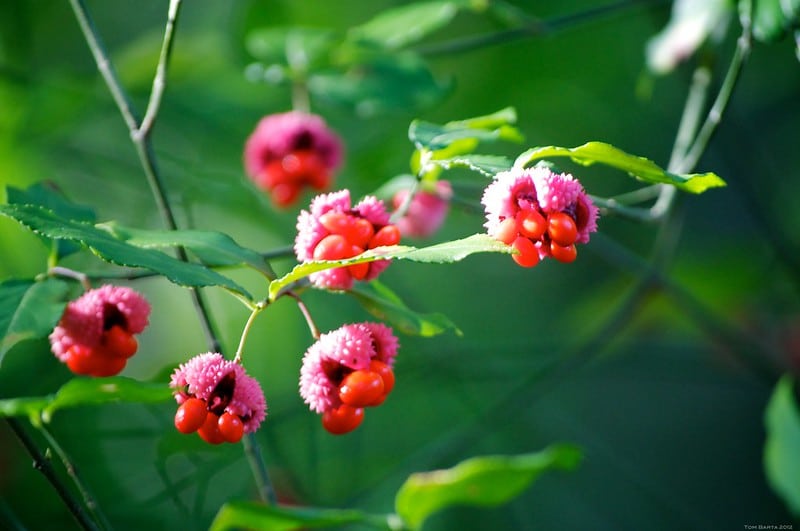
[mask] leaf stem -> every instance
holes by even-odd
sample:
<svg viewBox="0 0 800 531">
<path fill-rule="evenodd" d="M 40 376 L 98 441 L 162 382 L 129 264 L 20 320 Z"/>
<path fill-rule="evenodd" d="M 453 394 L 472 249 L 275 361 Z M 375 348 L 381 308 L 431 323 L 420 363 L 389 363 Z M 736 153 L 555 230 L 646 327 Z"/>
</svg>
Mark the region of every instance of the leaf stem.
<svg viewBox="0 0 800 531">
<path fill-rule="evenodd" d="M 260 301 L 253 307 L 252 311 L 245 324 L 242 332 L 237 350 L 233 361 L 240 364 L 245 343 L 251 327 L 256 317 L 262 310 L 266 308 L 269 303 L 268 301 Z"/>
<path fill-rule="evenodd" d="M 303 315 L 306 321 L 312 336 L 315 340 L 318 340 L 320 336 L 319 330 L 306 306 L 302 300 L 297 294 L 292 291 L 287 291 L 285 294 L 293 298 L 297 303 L 298 307 Z"/>
<path fill-rule="evenodd" d="M 81 479 L 76 466 L 61 446 L 49 431 L 42 423 L 36 426 L 46 439 L 48 444 L 53 450 L 59 458 L 78 491 L 83 499 L 84 504 L 101 529 L 112 529 L 111 525 L 100 508 L 95 499 Z"/>
<path fill-rule="evenodd" d="M 5 418 L 7 423 L 33 460 L 33 465 L 35 469 L 42 473 L 55 490 L 82 529 L 89 531 L 100 531 L 97 525 L 86 512 L 81 504 L 72 494 L 67 487 L 56 474 L 49 459 L 40 450 L 33 439 L 25 430 L 17 419 L 11 418 Z"/>
<path fill-rule="evenodd" d="M 92 288 L 89 278 L 86 274 L 61 266 L 53 266 L 48 269 L 48 274 L 74 279 L 80 282 L 85 291 L 91 290 Z"/>
</svg>

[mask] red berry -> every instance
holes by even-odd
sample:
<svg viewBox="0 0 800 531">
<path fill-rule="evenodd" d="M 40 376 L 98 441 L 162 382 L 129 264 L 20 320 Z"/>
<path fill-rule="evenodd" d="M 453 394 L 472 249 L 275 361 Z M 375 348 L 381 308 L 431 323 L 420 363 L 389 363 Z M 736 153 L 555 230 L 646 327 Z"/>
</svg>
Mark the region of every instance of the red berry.
<svg viewBox="0 0 800 531">
<path fill-rule="evenodd" d="M 332 234 L 323 238 L 316 246 L 313 253 L 314 260 L 338 260 L 352 256 L 352 246 L 343 236 L 336 234 Z"/>
<path fill-rule="evenodd" d="M 508 245 L 509 245 L 515 240 L 518 235 L 518 230 L 517 223 L 514 218 L 505 218 L 498 226 L 494 236 L 498 240 Z"/>
<path fill-rule="evenodd" d="M 240 417 L 231 413 L 225 412 L 219 417 L 218 424 L 218 429 L 226 441 L 232 443 L 240 442 L 244 432 L 244 425 Z"/>
<path fill-rule="evenodd" d="M 368 248 L 370 249 L 381 246 L 385 246 L 396 245 L 400 240 L 401 236 L 398 227 L 394 225 L 386 225 L 376 232 L 376 233 L 371 239 L 368 244 Z"/>
<path fill-rule="evenodd" d="M 351 228 L 355 219 L 350 215 L 340 212 L 330 211 L 319 217 L 320 223 L 332 234 L 342 235 L 342 236 L 346 235 Z"/>
<path fill-rule="evenodd" d="M 395 377 L 392 368 L 385 363 L 374 359 L 370 361 L 369 370 L 379 374 L 383 382 L 383 390 L 384 396 L 389 394 L 393 389 L 395 382 Z"/>
<path fill-rule="evenodd" d="M 513 260 L 519 265 L 523 267 L 533 267 L 537 265 L 540 258 L 537 250 L 534 244 L 530 239 L 520 236 L 513 241 L 512 247 L 518 252 L 512 255 Z"/>
<path fill-rule="evenodd" d="M 127 362 L 126 358 L 118 357 L 111 357 L 95 354 L 93 357 L 93 368 L 89 374 L 96 377 L 103 377 L 114 376 L 123 370 Z"/>
<path fill-rule="evenodd" d="M 362 218 L 353 218 L 352 223 L 348 229 L 343 235 L 354 245 L 362 248 L 366 248 L 371 240 L 375 233 L 374 227 L 372 223 L 366 219 Z"/>
<path fill-rule="evenodd" d="M 287 183 L 287 177 L 284 171 L 280 160 L 273 160 L 266 165 L 259 174 L 255 176 L 255 182 L 259 188 L 266 191 L 270 190 L 280 183 Z"/>
<path fill-rule="evenodd" d="M 549 215 L 547 231 L 552 241 L 561 246 L 565 247 L 571 245 L 576 241 L 578 232 L 576 224 L 574 220 L 570 215 L 563 212 L 557 212 Z"/>
<path fill-rule="evenodd" d="M 519 212 L 516 217 L 517 226 L 521 235 L 534 240 L 540 239 L 548 228 L 547 220 L 537 211 L 533 210 L 525 210 Z"/>
<path fill-rule="evenodd" d="M 271 191 L 271 196 L 276 205 L 283 207 L 288 206 L 294 202 L 300 193 L 302 187 L 298 184 L 293 182 L 287 183 L 278 183 Z"/>
<path fill-rule="evenodd" d="M 358 408 L 370 405 L 384 395 L 384 386 L 383 381 L 379 373 L 367 370 L 358 370 L 350 373 L 343 379 L 339 387 L 339 397 L 344 404 Z"/>
<path fill-rule="evenodd" d="M 110 329 L 105 331 L 102 338 L 102 343 L 107 354 L 118 357 L 129 358 L 135 354 L 138 347 L 138 343 L 134 336 L 118 325 L 114 325 Z"/>
<path fill-rule="evenodd" d="M 575 244 L 572 244 L 568 246 L 561 246 L 554 242 L 551 242 L 550 251 L 551 256 L 560 262 L 567 263 L 573 262 L 577 256 L 577 250 Z"/>
<path fill-rule="evenodd" d="M 189 398 L 182 404 L 178 408 L 175 415 L 174 423 L 179 432 L 186 434 L 193 433 L 203 426 L 208 412 L 205 401 L 198 398 Z"/>
<path fill-rule="evenodd" d="M 215 414 L 211 412 L 208 412 L 203 425 L 198 430 L 198 434 L 204 441 L 214 445 L 220 444 L 226 440 L 220 431 L 218 425 L 219 417 Z"/>
<path fill-rule="evenodd" d="M 323 426 L 329 433 L 337 435 L 347 433 L 354 430 L 362 423 L 364 416 L 364 412 L 362 408 L 356 408 L 343 404 L 338 407 L 325 411 L 322 416 L 322 422 Z"/>
<path fill-rule="evenodd" d="M 351 275 L 357 280 L 363 280 L 367 275 L 369 271 L 370 265 L 369 261 L 348 266 L 348 269 Z M 357 246 L 353 245 L 351 249 L 352 256 L 356 256 L 362 253 L 363 249 Z"/>
<path fill-rule="evenodd" d="M 66 365 L 73 373 L 81 375 L 87 375 L 91 374 L 96 366 L 96 359 L 91 348 L 81 344 L 77 344 L 70 347 L 66 354 Z"/>
</svg>

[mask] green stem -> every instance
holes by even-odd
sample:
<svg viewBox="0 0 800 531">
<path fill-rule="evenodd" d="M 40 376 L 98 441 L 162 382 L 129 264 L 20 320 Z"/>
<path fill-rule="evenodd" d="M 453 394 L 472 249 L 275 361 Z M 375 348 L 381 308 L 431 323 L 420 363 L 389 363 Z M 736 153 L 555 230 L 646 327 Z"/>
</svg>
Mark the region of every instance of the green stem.
<svg viewBox="0 0 800 531">
<path fill-rule="evenodd" d="M 241 363 L 241 359 L 245 343 L 251 327 L 257 315 L 268 305 L 268 301 L 260 301 L 253 308 L 251 314 L 247 320 L 243 329 L 234 359 L 235 363 Z"/>
<path fill-rule="evenodd" d="M 56 474 L 49 459 L 39 449 L 35 442 L 16 419 L 6 417 L 6 421 L 33 460 L 33 465 L 35 469 L 42 473 L 55 490 L 82 529 L 89 531 L 100 531 L 97 525 L 86 512 L 81 504 L 72 494 L 67 487 Z"/>
<path fill-rule="evenodd" d="M 38 428 L 45 438 L 49 445 L 59 458 L 78 491 L 83 499 L 84 504 L 101 529 L 112 529 L 111 525 L 100 508 L 95 499 L 81 479 L 76 466 L 61 446 L 43 424 L 39 424 Z"/>
<path fill-rule="evenodd" d="M 257 489 L 261 500 L 265 503 L 271 505 L 277 505 L 277 500 L 263 456 L 254 433 L 248 433 L 243 437 L 242 442 L 244 450 L 254 474 Z"/>
<path fill-rule="evenodd" d="M 315 340 L 319 339 L 320 335 L 319 330 L 314 321 L 310 313 L 301 298 L 296 294 L 292 291 L 287 291 L 285 294 L 293 298 L 297 303 L 298 307 L 303 315 L 306 321 L 312 336 Z"/>
<path fill-rule="evenodd" d="M 53 266 L 48 269 L 48 274 L 51 275 L 59 276 L 76 280 L 80 282 L 85 291 L 91 290 L 92 288 L 89 278 L 86 274 L 61 266 Z"/>
</svg>

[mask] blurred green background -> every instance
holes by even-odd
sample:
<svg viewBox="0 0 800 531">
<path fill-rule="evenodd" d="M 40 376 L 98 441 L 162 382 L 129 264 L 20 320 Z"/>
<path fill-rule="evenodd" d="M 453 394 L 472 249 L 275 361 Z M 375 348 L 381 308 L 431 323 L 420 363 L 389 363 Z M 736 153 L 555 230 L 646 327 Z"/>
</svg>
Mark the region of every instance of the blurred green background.
<svg viewBox="0 0 800 531">
<path fill-rule="evenodd" d="M 762 471 L 763 410 L 777 375 L 796 369 L 800 354 L 798 291 L 800 252 L 799 170 L 800 70 L 791 41 L 755 45 L 722 123 L 697 170 L 718 172 L 730 186 L 679 200 L 674 217 L 662 228 L 610 216 L 600 219 L 600 232 L 570 266 L 547 261 L 530 271 L 518 267 L 506 256 L 479 254 L 453 266 L 396 263 L 381 278 L 415 310 L 445 313 L 465 332 L 429 338 L 402 336 L 395 393 L 350 436 L 330 437 L 296 393 L 301 356 L 312 341 L 296 304 L 285 298 L 257 319 L 245 352 L 246 368 L 263 384 L 270 415 L 257 435 L 280 498 L 299 504 L 390 512 L 395 491 L 410 472 L 451 466 L 469 456 L 531 452 L 557 441 L 576 443 L 586 454 L 577 472 L 547 474 L 513 503 L 497 509 L 450 509 L 433 518 L 425 529 L 740 529 L 745 525 L 790 523 L 790 514 L 768 487 Z M 553 33 L 474 50 L 428 57 L 434 75 L 453 89 L 435 105 L 365 117 L 312 99 L 312 105 L 346 141 L 347 161 L 336 183 L 359 197 L 409 169 L 408 123 L 416 117 L 440 123 L 516 106 L 526 145 L 489 145 L 484 150 L 512 156 L 535 144 L 573 146 L 598 139 L 666 165 L 691 76 L 690 64 L 663 78 L 652 78 L 645 70 L 644 45 L 669 19 L 669 3 L 632 2 L 630 7 Z M 154 145 L 181 226 L 226 231 L 241 244 L 264 251 L 292 244 L 298 209 L 278 211 L 246 180 L 241 163 L 242 144 L 261 116 L 291 107 L 288 89 L 247 81 L 245 37 L 253 28 L 286 25 L 347 29 L 402 1 L 193 1 L 182 6 L 167 91 L 154 133 Z M 67 1 L 4 0 L 0 8 L 0 183 L 21 187 L 49 179 L 74 201 L 94 206 L 99 218 L 152 229 L 162 226 L 123 121 L 100 78 Z M 210 446 L 173 430 L 174 403 L 155 406 L 120 405 L 60 411 L 51 430 L 74 460 L 116 529 L 205 529 L 224 501 L 255 498 L 255 487 L 240 445 Z M 87 2 L 119 72 L 140 111 L 146 106 L 168 2 Z M 123 376 L 162 381 L 177 364 L 206 349 L 187 291 L 160 279 L 135 282 L 153 305 L 152 323 Z M 5 424 L 0 425 L 0 528 L 66 529 L 76 525 Z M 14 347 L 0 368 L 0 398 L 51 393 L 71 376 L 40 340 Z M 46 268 L 47 249 L 37 238 L 6 218 L 0 218 L 0 278 L 36 276 Z M 371 317 L 349 297 L 313 291 L 303 297 L 322 331 Z M 219 289 L 206 290 L 227 353 L 235 351 L 247 309 Z M 668 289 L 652 288 L 633 308 L 622 308 L 641 274 L 628 258 L 648 260 L 659 237 Z M 636 184 L 617 173 L 591 168 L 578 174 L 589 193 L 605 197 L 633 189 Z M 542 19 L 585 11 L 603 4 L 586 0 L 519 1 L 512 4 Z M 465 13 L 429 40 L 444 41 L 500 29 L 489 17 Z M 459 238 L 483 230 L 481 214 L 455 207 L 436 240 Z M 451 172 L 460 196 L 476 204 L 486 178 L 464 172 Z M 737 30 L 733 23 L 714 70 L 718 77 L 727 66 Z M 264 296 L 266 285 L 254 274 L 237 271 L 230 273 L 254 293 Z M 107 271 L 101 261 L 81 254 L 66 261 L 77 270 Z M 294 265 L 288 258 L 273 264 L 280 274 Z"/>
</svg>

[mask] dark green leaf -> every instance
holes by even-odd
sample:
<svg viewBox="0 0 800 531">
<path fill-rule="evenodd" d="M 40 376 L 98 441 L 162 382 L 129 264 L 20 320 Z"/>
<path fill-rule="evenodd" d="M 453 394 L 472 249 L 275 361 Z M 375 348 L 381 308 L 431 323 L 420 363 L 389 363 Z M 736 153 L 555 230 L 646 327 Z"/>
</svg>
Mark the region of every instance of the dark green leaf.
<svg viewBox="0 0 800 531">
<path fill-rule="evenodd" d="M 109 378 L 74 378 L 65 383 L 55 394 L 41 397 L 28 397 L 0 400 L 0 416 L 29 416 L 34 423 L 41 419 L 48 423 L 55 412 L 60 409 L 82 406 L 123 402 L 150 403 L 164 402 L 172 397 L 172 391 L 167 384 L 157 384 L 140 382 L 129 378 L 117 376 Z"/>
<path fill-rule="evenodd" d="M 288 273 L 282 277 L 272 281 L 269 287 L 269 300 L 274 300 L 283 289 L 293 282 L 316 272 L 343 266 L 385 259 L 409 260 L 418 262 L 437 263 L 449 263 L 462 260 L 471 254 L 484 252 L 511 253 L 512 248 L 485 234 L 475 234 L 466 238 L 446 242 L 423 248 L 418 248 L 407 246 L 397 246 L 380 247 L 367 251 L 356 257 L 344 260 L 316 261 L 308 262 L 297 265 Z"/>
<path fill-rule="evenodd" d="M 286 27 L 256 29 L 247 35 L 245 46 L 248 52 L 254 57 L 267 64 L 283 64 L 304 70 L 325 62 L 333 44 L 335 35 L 332 30 L 320 28 Z"/>
<path fill-rule="evenodd" d="M 234 281 L 199 264 L 185 263 L 156 250 L 144 249 L 131 245 L 115 238 L 106 231 L 87 223 L 60 218 L 51 211 L 34 205 L 0 205 L 0 213 L 16 220 L 36 233 L 52 239 L 66 240 L 82 243 L 88 247 L 98 256 L 104 260 L 122 266 L 146 268 L 164 276 L 172 282 L 185 286 L 220 286 L 251 299 L 246 290 Z"/>
<path fill-rule="evenodd" d="M 210 527 L 210 531 L 225 531 L 231 529 L 256 529 L 264 531 L 288 531 L 303 528 L 313 528 L 340 527 L 344 525 L 364 522 L 369 517 L 360 511 L 300 507 L 278 506 L 268 506 L 251 502 L 236 501 L 227 503 L 221 507 Z"/>
<path fill-rule="evenodd" d="M 694 193 L 701 193 L 710 188 L 727 185 L 720 177 L 713 173 L 693 174 L 674 174 L 663 169 L 650 160 L 642 157 L 631 155 L 611 145 L 600 142 L 590 142 L 575 148 L 567 148 L 552 146 L 534 148 L 525 152 L 518 157 L 514 165 L 518 167 L 527 167 L 537 160 L 552 157 L 569 157 L 576 163 L 587 166 L 597 163 L 604 164 L 621 170 L 640 180 L 655 184 L 660 183 L 672 185 L 684 191 Z"/>
<path fill-rule="evenodd" d="M 800 0 L 755 0 L 753 5 L 752 26 L 753 36 L 760 41 L 773 41 L 779 39 L 785 34 L 787 30 L 797 25 L 800 18 Z"/>
<path fill-rule="evenodd" d="M 107 229 L 113 236 L 134 246 L 146 248 L 156 248 L 181 246 L 192 252 L 206 265 L 213 266 L 247 265 L 263 273 L 270 278 L 274 278 L 275 274 L 264 258 L 259 253 L 241 246 L 229 236 L 223 233 L 210 231 L 186 230 L 169 231 L 165 230 L 147 230 L 124 227 L 113 222 L 97 225 L 102 229 Z"/>
<path fill-rule="evenodd" d="M 64 299 L 69 287 L 66 282 L 51 277 L 39 282 L 11 280 L 0 284 L 0 353 L 0 366 L 6 353 L 19 342 L 24 340 L 45 337 L 52 331 L 62 315 L 65 304 Z"/>
<path fill-rule="evenodd" d="M 766 408 L 765 417 L 767 436 L 764 452 L 764 465 L 767 478 L 772 488 L 786 503 L 795 515 L 800 516 L 800 415 L 793 390 L 794 382 L 792 378 L 785 376 L 778 383 Z"/>
<path fill-rule="evenodd" d="M 425 149 L 433 151 L 445 149 L 455 142 L 471 139 L 482 141 L 508 140 L 518 142 L 523 140 L 521 133 L 512 124 L 516 122 L 516 113 L 513 108 L 506 108 L 492 114 L 465 120 L 449 122 L 443 125 L 435 124 L 419 120 L 412 121 L 409 128 L 409 138 L 418 149 Z"/>
<path fill-rule="evenodd" d="M 366 310 L 379 319 L 386 321 L 392 326 L 406 334 L 427 337 L 435 336 L 452 329 L 459 337 L 463 333 L 445 316 L 439 313 L 422 314 L 414 311 L 407 307 L 399 297 L 387 287 L 376 280 L 369 283 L 356 285 L 348 292 L 358 300 Z"/>
<path fill-rule="evenodd" d="M 401 487 L 396 496 L 395 505 L 397 513 L 411 530 L 419 529 L 430 515 L 442 509 L 456 505 L 466 505 L 491 507 L 506 503 L 521 493 L 543 472 L 553 469 L 571 470 L 576 467 L 581 458 L 581 451 L 572 446 L 556 445 L 539 452 L 515 456 L 486 456 L 469 459 L 449 469 L 412 474 Z"/>
<path fill-rule="evenodd" d="M 348 37 L 357 41 L 367 41 L 381 46 L 387 49 L 398 49 L 421 39 L 449 23 L 457 14 L 462 3 L 450 1 L 429 1 L 409 4 L 386 10 L 367 22 L 351 29 Z"/>
</svg>

